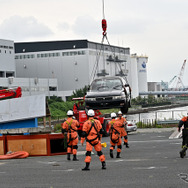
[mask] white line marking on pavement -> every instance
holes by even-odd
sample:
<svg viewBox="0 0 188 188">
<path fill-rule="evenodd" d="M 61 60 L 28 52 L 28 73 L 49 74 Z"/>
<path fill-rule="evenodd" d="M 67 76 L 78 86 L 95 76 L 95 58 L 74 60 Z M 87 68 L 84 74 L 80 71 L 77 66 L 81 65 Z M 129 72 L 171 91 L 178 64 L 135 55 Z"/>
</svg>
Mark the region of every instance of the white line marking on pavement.
<svg viewBox="0 0 188 188">
<path fill-rule="evenodd" d="M 76 170 L 74 169 L 66 169 L 64 170 L 51 170 L 54 171 L 58 171 L 71 172 Z"/>
<path fill-rule="evenodd" d="M 169 138 L 170 139 L 176 139 L 181 138 L 182 134 L 182 131 L 180 132 L 179 133 L 177 128 L 171 135 Z"/>
<path fill-rule="evenodd" d="M 182 180 L 186 183 L 188 183 L 188 174 L 184 173 L 181 173 L 177 175 L 180 177 L 181 181 Z"/>
<path fill-rule="evenodd" d="M 107 160 L 107 162 L 115 162 L 113 163 L 120 162 L 133 162 L 146 161 L 147 160 L 148 162 L 149 159 L 116 159 L 114 160 Z"/>
<path fill-rule="evenodd" d="M 146 170 L 159 169 L 166 169 L 168 167 L 163 166 L 165 167 L 156 167 L 153 166 L 149 167 L 136 167 L 132 169 L 139 170 Z"/>
<path fill-rule="evenodd" d="M 129 141 L 129 143 L 144 143 L 151 142 L 149 143 L 156 142 L 171 142 L 173 140 L 168 140 L 170 139 L 166 140 L 152 140 L 138 141 Z"/>
<path fill-rule="evenodd" d="M 178 142 L 180 143 L 171 143 L 169 144 L 181 145 L 183 143 Z"/>
<path fill-rule="evenodd" d="M 38 161 L 39 163 L 46 164 L 53 164 L 51 165 L 56 164 L 57 164 L 57 161 Z"/>
</svg>

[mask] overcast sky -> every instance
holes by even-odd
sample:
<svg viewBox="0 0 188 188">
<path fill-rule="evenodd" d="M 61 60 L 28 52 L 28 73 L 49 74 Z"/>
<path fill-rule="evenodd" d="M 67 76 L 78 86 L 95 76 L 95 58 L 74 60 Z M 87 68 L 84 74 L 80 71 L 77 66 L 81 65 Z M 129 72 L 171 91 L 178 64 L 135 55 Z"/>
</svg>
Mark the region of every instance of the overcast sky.
<svg viewBox="0 0 188 188">
<path fill-rule="evenodd" d="M 113 45 L 117 45 L 130 48 L 131 54 L 136 53 L 139 55 L 147 55 L 149 59 L 147 64 L 148 76 L 148 81 L 170 81 L 174 76 L 179 74 L 183 63 L 184 59 L 188 59 L 188 0 L 105 0 L 105 16 L 108 26 L 107 30 L 109 42 Z M 102 0 L 27 0 L 0 0 L 0 39 L 14 40 L 15 42 L 32 41 L 61 40 L 87 39 L 87 40 L 100 43 L 102 38 L 101 21 L 103 17 Z M 183 80 L 184 84 L 188 86 L 188 61 L 185 70 Z"/>
</svg>

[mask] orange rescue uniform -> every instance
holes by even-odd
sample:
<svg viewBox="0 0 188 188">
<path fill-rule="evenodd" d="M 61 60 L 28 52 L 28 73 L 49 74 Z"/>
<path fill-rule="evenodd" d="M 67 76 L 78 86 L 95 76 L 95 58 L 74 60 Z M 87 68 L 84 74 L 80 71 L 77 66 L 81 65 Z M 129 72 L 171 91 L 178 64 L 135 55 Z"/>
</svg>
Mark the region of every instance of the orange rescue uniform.
<svg viewBox="0 0 188 188">
<path fill-rule="evenodd" d="M 125 129 L 125 125 L 127 124 L 126 119 L 123 117 L 119 117 L 115 120 L 119 122 L 118 129 L 120 132 L 122 138 L 123 135 L 124 139 L 124 142 L 127 143 L 128 143 L 127 133 Z"/>
<path fill-rule="evenodd" d="M 120 132 L 121 134 L 119 127 L 120 127 L 119 123 L 120 124 L 117 120 L 113 119 L 109 122 L 110 136 L 110 143 L 111 145 L 110 150 L 114 151 L 112 150 L 114 150 L 116 145 L 117 145 L 117 152 L 120 153 L 121 151 L 121 147 L 122 139 L 121 141 L 121 136 Z"/>
<path fill-rule="evenodd" d="M 86 133 L 86 156 L 85 161 L 86 163 L 90 163 L 91 161 L 91 153 L 93 146 L 97 153 L 101 162 L 103 162 L 105 161 L 105 157 L 101 150 L 102 150 L 102 148 L 100 138 L 101 135 L 100 134 L 102 127 L 102 126 L 99 120 L 94 119 L 93 117 L 89 117 L 89 119 L 83 124 L 83 128 L 82 131 Z M 81 138 L 81 142 L 83 145 L 85 138 Z"/>
<path fill-rule="evenodd" d="M 79 126 L 79 124 L 77 120 L 72 119 L 72 117 L 68 117 L 66 121 L 62 124 L 62 129 L 64 129 L 67 133 L 67 153 L 70 154 L 72 150 L 74 156 L 75 155 L 77 154 L 77 150 L 78 146 L 77 147 L 78 141 L 78 135 L 77 130 Z M 73 151 L 72 149 L 73 148 Z"/>
</svg>

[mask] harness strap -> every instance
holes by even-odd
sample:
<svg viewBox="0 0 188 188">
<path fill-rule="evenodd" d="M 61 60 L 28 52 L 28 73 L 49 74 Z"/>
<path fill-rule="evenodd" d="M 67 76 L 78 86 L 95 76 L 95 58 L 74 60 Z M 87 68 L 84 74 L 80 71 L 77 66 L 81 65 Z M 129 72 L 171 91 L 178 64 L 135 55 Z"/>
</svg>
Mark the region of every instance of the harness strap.
<svg viewBox="0 0 188 188">
<path fill-rule="evenodd" d="M 90 143 L 96 140 L 98 137 L 100 140 L 100 136 L 98 131 L 96 127 L 95 126 L 95 121 L 93 119 L 89 121 L 91 121 L 91 126 L 87 134 L 89 135 L 90 132 L 92 128 L 93 127 L 97 133 L 95 138 L 94 139 L 90 139 L 86 138 L 87 143 L 88 142 L 93 146 L 97 145 L 98 143 L 98 142 L 94 144 Z"/>
<path fill-rule="evenodd" d="M 118 143 L 119 139 L 119 137 L 116 139 L 112 139 L 113 130 L 114 132 L 115 130 L 114 134 L 116 134 L 120 135 L 119 131 L 116 130 L 113 125 L 114 125 L 114 122 L 111 122 L 111 131 L 112 129 L 110 136 L 112 142 L 114 143 Z"/>
<path fill-rule="evenodd" d="M 71 143 L 69 142 L 76 139 L 77 137 L 77 136 L 74 138 L 71 137 L 71 130 L 76 131 L 78 130 L 73 129 L 71 125 L 73 121 L 72 118 L 70 122 L 66 121 L 66 122 L 68 126 L 68 132 L 70 136 L 69 141 L 67 144 Z"/>
</svg>

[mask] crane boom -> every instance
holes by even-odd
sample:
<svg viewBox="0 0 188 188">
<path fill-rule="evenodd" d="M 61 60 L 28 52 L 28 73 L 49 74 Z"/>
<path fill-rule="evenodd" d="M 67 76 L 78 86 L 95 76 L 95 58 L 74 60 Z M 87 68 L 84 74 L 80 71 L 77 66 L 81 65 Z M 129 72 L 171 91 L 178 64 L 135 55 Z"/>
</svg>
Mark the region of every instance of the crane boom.
<svg viewBox="0 0 188 188">
<path fill-rule="evenodd" d="M 185 58 L 183 65 L 182 65 L 180 73 L 177 78 L 177 82 L 176 89 L 182 88 L 181 87 L 181 85 L 184 89 L 184 86 L 182 80 L 183 76 L 186 63 L 186 59 Z"/>
</svg>

